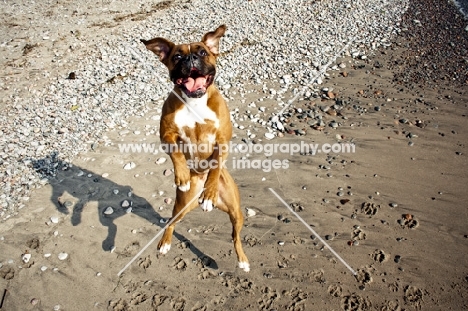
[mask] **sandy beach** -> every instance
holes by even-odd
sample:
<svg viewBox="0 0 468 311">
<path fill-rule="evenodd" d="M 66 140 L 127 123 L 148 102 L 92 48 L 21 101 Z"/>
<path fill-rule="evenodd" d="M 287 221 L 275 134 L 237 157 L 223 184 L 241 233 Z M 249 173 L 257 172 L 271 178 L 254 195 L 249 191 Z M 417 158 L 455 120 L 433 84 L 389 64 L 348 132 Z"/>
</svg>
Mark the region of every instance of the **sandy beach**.
<svg viewBox="0 0 468 311">
<path fill-rule="evenodd" d="M 17 212 L 0 222 L 0 310 L 344 310 L 349 311 L 468 310 L 468 193 L 467 123 L 468 83 L 468 24 L 452 2 L 413 0 L 399 22 L 402 31 L 385 46 L 366 50 L 365 56 L 339 55 L 318 87 L 318 96 L 300 96 L 290 105 L 284 105 L 283 133 L 250 121 L 249 115 L 258 115 L 266 120 L 281 109 L 271 89 L 281 90 L 282 79 L 271 79 L 267 85 L 247 85 L 244 98 L 233 87 L 226 93 L 234 124 L 233 144 L 262 147 L 247 153 L 232 149 L 227 165 L 239 188 L 245 220 L 242 236 L 244 249 L 250 261 L 251 271 L 247 273 L 238 268 L 231 238 L 231 224 L 226 214 L 217 210 L 207 213 L 197 208 L 177 224 L 170 252 L 160 256 L 154 242 L 118 277 L 119 272 L 162 230 L 171 214 L 175 192 L 171 160 L 164 153 L 123 151 L 122 146 L 159 145 L 158 131 L 162 100 L 149 101 L 143 113 L 125 115 L 125 123 L 102 131 L 99 143 L 86 143 L 87 148 L 71 159 L 52 156 L 32 162 L 31 166 L 45 159 L 54 172 L 38 169 L 42 186 L 32 188 L 30 197 Z M 49 11 L 70 9 L 69 18 L 78 20 L 86 15 L 97 26 L 58 28 L 34 18 L 29 35 L 41 35 L 41 44 L 29 43 L 33 52 L 25 52 L 25 41 L 15 47 L 1 50 L 2 113 L 5 117 L 15 111 L 16 97 L 31 98 L 54 81 L 66 80 L 84 55 L 106 38 L 119 38 L 119 29 L 180 7 L 170 1 L 165 4 L 114 1 L 106 3 L 104 11 L 82 5 L 75 14 L 70 2 L 50 7 Z M 29 17 L 16 13 L 10 6 L 7 13 L 19 19 L 2 18 L 2 29 L 8 29 L 9 40 L 18 40 Z M 317 146 L 316 151 L 307 150 L 266 153 L 266 144 L 281 146 Z M 297 94 L 298 86 L 284 91 L 285 102 Z M 286 165 L 274 169 L 266 167 L 276 160 Z M 108 84 L 124 84 L 125 77 L 117 77 Z M 252 166 L 248 169 L 241 167 L 241 159 L 247 159 Z M 55 32 L 64 38 L 52 42 Z M 298 214 L 292 213 L 274 193 Z M 319 124 L 310 114 L 321 115 Z"/>
</svg>

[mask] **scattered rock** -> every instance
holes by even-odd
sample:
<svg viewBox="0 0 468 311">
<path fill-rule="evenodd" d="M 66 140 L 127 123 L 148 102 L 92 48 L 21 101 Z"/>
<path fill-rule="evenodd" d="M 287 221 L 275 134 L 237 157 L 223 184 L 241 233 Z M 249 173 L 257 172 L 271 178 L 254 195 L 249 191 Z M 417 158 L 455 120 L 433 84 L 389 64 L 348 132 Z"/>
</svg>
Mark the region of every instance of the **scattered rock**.
<svg viewBox="0 0 468 311">
<path fill-rule="evenodd" d="M 136 166 L 137 165 L 133 162 L 128 162 L 130 163 L 125 164 L 123 168 L 125 170 L 130 170 L 135 168 Z"/>
</svg>

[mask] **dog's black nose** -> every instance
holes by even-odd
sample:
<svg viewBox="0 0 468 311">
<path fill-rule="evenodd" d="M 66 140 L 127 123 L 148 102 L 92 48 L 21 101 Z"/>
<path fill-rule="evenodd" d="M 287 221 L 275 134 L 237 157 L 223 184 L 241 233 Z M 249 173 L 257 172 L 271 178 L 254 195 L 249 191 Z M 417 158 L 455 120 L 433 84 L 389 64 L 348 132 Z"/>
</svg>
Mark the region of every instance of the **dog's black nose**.
<svg viewBox="0 0 468 311">
<path fill-rule="evenodd" d="M 192 53 L 192 54 L 187 55 L 184 59 L 184 62 L 188 63 L 192 63 L 197 60 L 198 60 L 198 56 L 197 55 Z"/>
</svg>

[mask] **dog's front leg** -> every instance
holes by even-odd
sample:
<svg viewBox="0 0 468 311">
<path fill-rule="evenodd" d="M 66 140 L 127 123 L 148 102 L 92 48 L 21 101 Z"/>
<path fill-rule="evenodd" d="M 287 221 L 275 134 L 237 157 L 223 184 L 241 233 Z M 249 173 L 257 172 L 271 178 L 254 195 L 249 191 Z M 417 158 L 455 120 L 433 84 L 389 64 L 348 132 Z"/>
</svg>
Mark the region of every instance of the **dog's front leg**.
<svg viewBox="0 0 468 311">
<path fill-rule="evenodd" d="M 221 171 L 224 165 L 228 154 L 227 151 L 224 151 L 221 143 L 217 143 L 214 148 L 214 151 L 211 158 L 210 163 L 210 169 L 206 181 L 204 185 L 205 190 L 200 197 L 199 202 L 201 205 L 203 211 L 211 211 L 218 201 L 219 193 L 219 180 Z"/>
<path fill-rule="evenodd" d="M 170 157 L 173 163 L 174 171 L 174 181 L 179 190 L 185 192 L 190 189 L 190 170 L 187 163 L 183 150 L 180 150 L 179 145 L 177 145 L 177 137 L 173 135 L 164 135 L 162 139 L 165 145 L 165 151 Z"/>
</svg>

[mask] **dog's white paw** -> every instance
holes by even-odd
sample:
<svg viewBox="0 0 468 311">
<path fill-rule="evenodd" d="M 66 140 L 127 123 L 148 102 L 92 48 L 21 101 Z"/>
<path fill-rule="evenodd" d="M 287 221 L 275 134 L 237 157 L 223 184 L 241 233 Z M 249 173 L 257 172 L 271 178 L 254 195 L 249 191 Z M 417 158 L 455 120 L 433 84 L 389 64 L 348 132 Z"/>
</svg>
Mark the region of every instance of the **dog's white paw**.
<svg viewBox="0 0 468 311">
<path fill-rule="evenodd" d="M 250 266 L 248 262 L 239 262 L 239 268 L 243 269 L 245 272 L 249 272 L 250 270 Z"/>
<path fill-rule="evenodd" d="M 160 253 L 164 255 L 165 254 L 167 254 L 171 247 L 171 245 L 169 244 L 163 244 L 159 250 Z"/>
<path fill-rule="evenodd" d="M 213 204 L 211 200 L 204 200 L 200 205 L 203 211 L 208 212 L 212 211 L 213 209 Z"/>
<path fill-rule="evenodd" d="M 187 184 L 178 186 L 178 189 L 183 192 L 185 192 L 189 190 L 190 190 L 190 180 Z"/>
</svg>

